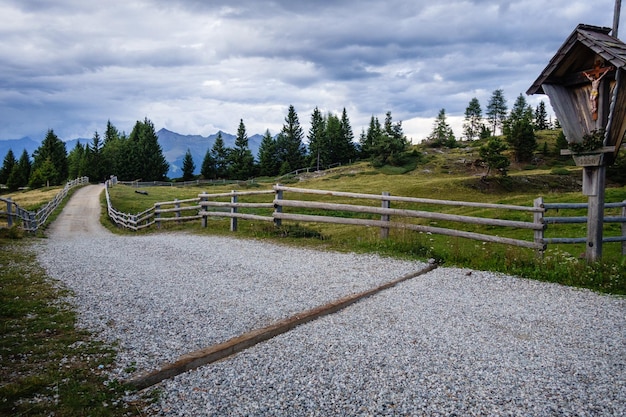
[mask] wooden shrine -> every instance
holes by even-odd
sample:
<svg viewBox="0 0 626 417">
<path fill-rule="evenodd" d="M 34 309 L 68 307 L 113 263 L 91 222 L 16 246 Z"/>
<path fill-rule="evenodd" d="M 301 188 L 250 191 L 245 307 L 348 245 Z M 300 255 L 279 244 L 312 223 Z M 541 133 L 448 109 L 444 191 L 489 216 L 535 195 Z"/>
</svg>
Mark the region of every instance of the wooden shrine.
<svg viewBox="0 0 626 417">
<path fill-rule="evenodd" d="M 583 192 L 589 199 L 586 258 L 589 262 L 601 259 L 606 166 L 613 163 L 622 143 L 626 129 L 626 44 L 610 34 L 613 29 L 579 24 L 526 93 L 530 94 L 547 94 L 570 146 L 564 153 L 573 155 L 576 164 L 583 167 Z"/>
</svg>

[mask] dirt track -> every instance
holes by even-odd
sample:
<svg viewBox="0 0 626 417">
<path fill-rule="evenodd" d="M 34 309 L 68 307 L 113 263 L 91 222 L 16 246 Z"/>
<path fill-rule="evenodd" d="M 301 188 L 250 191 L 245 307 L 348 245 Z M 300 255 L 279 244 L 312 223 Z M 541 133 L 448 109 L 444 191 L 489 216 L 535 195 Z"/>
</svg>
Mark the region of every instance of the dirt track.
<svg viewBox="0 0 626 417">
<path fill-rule="evenodd" d="M 59 238 L 70 238 L 82 235 L 89 235 L 96 236 L 109 233 L 100 223 L 99 219 L 100 217 L 101 209 L 99 196 L 105 186 L 101 185 L 89 185 L 76 191 L 59 216 L 51 225 L 49 229 L 49 233 L 50 237 Z"/>
</svg>

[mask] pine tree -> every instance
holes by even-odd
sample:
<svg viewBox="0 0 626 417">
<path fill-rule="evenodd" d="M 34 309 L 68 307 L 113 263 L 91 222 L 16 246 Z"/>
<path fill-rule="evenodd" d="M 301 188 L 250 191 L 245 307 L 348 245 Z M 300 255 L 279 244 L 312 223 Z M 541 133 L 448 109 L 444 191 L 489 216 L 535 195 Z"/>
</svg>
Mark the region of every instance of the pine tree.
<svg viewBox="0 0 626 417">
<path fill-rule="evenodd" d="M 280 174 L 283 175 L 305 166 L 306 156 L 306 148 L 303 142 L 304 133 L 299 122 L 298 116 L 293 105 L 290 105 L 288 111 L 282 130 L 277 139 L 277 151 L 280 161 Z"/>
<path fill-rule="evenodd" d="M 43 165 L 46 164 L 45 171 L 46 176 L 44 184 L 54 185 L 58 185 L 64 182 L 68 179 L 68 166 L 67 153 L 65 143 L 60 140 L 54 133 L 52 129 L 49 129 L 40 147 L 34 152 L 33 173 L 42 169 Z M 52 171 L 47 165 L 48 160 L 54 169 L 54 176 L 50 177 Z M 44 185 L 40 182 L 34 182 L 38 184 Z"/>
<path fill-rule="evenodd" d="M 114 125 L 108 120 L 104 136 L 104 142 L 101 151 L 101 175 L 107 177 L 111 175 L 116 175 L 122 177 L 120 170 L 120 165 L 122 162 L 122 154 L 123 142 L 127 139 L 122 136 Z"/>
<path fill-rule="evenodd" d="M 318 170 L 329 164 L 329 140 L 326 129 L 326 121 L 319 109 L 316 106 L 311 116 L 311 124 L 308 135 L 309 146 L 310 166 L 314 167 Z"/>
<path fill-rule="evenodd" d="M 507 136 L 507 141 L 514 150 L 515 156 L 517 162 L 526 162 L 531 161 L 537 146 L 536 138 L 531 120 L 528 118 L 522 118 L 522 119 L 514 121 L 510 127 Z"/>
<path fill-rule="evenodd" d="M 563 149 L 567 149 L 568 147 L 568 142 L 566 137 L 562 129 L 556 139 L 555 145 L 555 149 L 554 154 L 558 156 L 562 159 L 569 159 L 569 157 L 567 156 L 561 156 L 560 152 L 562 148 Z"/>
<path fill-rule="evenodd" d="M 550 128 L 548 120 L 548 116 L 546 110 L 545 103 L 541 100 L 535 111 L 535 125 L 537 130 L 546 130 Z"/>
<path fill-rule="evenodd" d="M 507 110 L 508 110 L 502 89 L 496 89 L 493 93 L 491 98 L 487 106 L 487 113 L 486 111 L 487 118 L 490 123 L 492 127 L 491 131 L 494 136 L 496 133 L 498 128 L 502 129 L 503 124 L 506 119 Z"/>
<path fill-rule="evenodd" d="M 506 144 L 496 137 L 493 137 L 488 140 L 487 144 L 483 145 L 479 150 L 480 157 L 484 160 L 488 167 L 487 173 L 484 176 L 488 176 L 492 170 L 497 170 L 501 175 L 506 176 L 510 162 L 506 156 L 501 153 L 507 149 Z"/>
<path fill-rule="evenodd" d="M 273 176 L 278 175 L 280 167 L 280 162 L 277 155 L 276 141 L 272 136 L 269 130 L 266 130 L 261 142 L 258 153 L 259 163 L 259 174 L 262 176 Z"/>
<path fill-rule="evenodd" d="M 329 112 L 326 118 L 326 131 L 325 135 L 327 139 L 327 147 L 325 163 L 326 167 L 336 164 L 341 162 L 341 157 L 343 138 L 343 133 L 340 119 L 335 115 Z"/>
<path fill-rule="evenodd" d="M 194 172 L 196 167 L 191 153 L 188 147 L 183 159 L 182 168 L 182 181 L 189 181 L 195 178 Z"/>
<path fill-rule="evenodd" d="M 245 180 L 251 177 L 254 171 L 254 158 L 249 148 L 248 139 L 245 126 L 242 119 L 240 119 L 240 123 L 238 128 L 237 135 L 235 142 L 235 146 L 230 153 L 230 170 L 232 178 L 241 180 Z"/>
<path fill-rule="evenodd" d="M 12 171 L 17 164 L 17 161 L 13 152 L 12 149 L 9 149 L 3 161 L 3 165 L 0 169 L 0 184 L 6 185 L 10 175 Z"/>
<path fill-rule="evenodd" d="M 169 165 L 165 159 L 155 131 L 153 123 L 149 119 L 145 118 L 143 122 L 137 121 L 128 139 L 128 144 L 127 151 L 129 151 L 130 161 L 135 179 L 141 179 L 145 181 L 161 181 L 166 179 L 166 175 L 169 169 Z"/>
<path fill-rule="evenodd" d="M 31 173 L 32 166 L 28 152 L 24 149 L 17 163 L 13 168 L 7 180 L 7 186 L 11 192 L 23 187 L 27 186 Z"/>
<path fill-rule="evenodd" d="M 68 172 L 69 178 L 75 179 L 84 176 L 83 168 L 85 165 L 85 161 L 86 157 L 85 152 L 85 147 L 78 141 L 75 146 L 68 155 Z"/>
<path fill-rule="evenodd" d="M 484 126 L 482 122 L 482 110 L 478 99 L 474 97 L 470 101 L 468 106 L 465 111 L 465 117 L 463 127 L 463 131 L 465 139 L 469 141 L 476 139 L 480 136 L 481 130 Z"/>
<path fill-rule="evenodd" d="M 445 109 L 441 109 L 434 123 L 433 130 L 427 139 L 428 143 L 433 147 L 444 147 L 442 146 L 453 148 L 456 144 L 456 140 L 452 129 L 447 122 L 446 114 Z"/>
<path fill-rule="evenodd" d="M 105 173 L 105 168 L 102 154 L 103 144 L 102 140 L 98 132 L 95 130 L 91 144 L 86 144 L 85 155 L 85 165 L 82 173 L 92 180 L 96 180 L 98 181 L 104 179 Z"/>
<path fill-rule="evenodd" d="M 229 148 L 225 147 L 225 144 L 221 133 L 223 132 L 219 131 L 216 138 L 214 143 L 211 149 L 211 155 L 215 163 L 215 172 L 216 178 L 227 178 L 229 170 Z"/>
<path fill-rule="evenodd" d="M 211 149 L 209 147 L 205 154 L 201 167 L 201 176 L 205 179 L 216 179 L 217 174 L 216 169 L 216 165 L 215 160 L 212 155 Z"/>
<path fill-rule="evenodd" d="M 347 114 L 346 108 L 344 107 L 342 112 L 341 121 L 341 129 L 342 133 L 340 141 L 338 144 L 338 153 L 339 157 L 337 162 L 346 163 L 351 161 L 356 158 L 357 154 L 357 150 L 354 141 L 354 134 L 351 125 L 350 121 Z"/>
<path fill-rule="evenodd" d="M 361 158 L 368 159 L 374 156 L 374 151 L 376 145 L 380 142 L 382 134 L 382 128 L 378 119 L 378 118 L 373 115 L 372 114 L 368 128 L 366 133 L 361 135 L 360 144 Z"/>
</svg>

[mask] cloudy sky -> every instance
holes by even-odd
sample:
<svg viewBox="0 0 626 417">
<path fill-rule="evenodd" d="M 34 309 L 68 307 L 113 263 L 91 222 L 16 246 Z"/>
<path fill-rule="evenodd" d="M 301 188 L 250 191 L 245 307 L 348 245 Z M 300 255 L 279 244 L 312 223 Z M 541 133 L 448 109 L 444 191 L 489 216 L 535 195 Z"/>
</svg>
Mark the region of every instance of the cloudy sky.
<svg viewBox="0 0 626 417">
<path fill-rule="evenodd" d="M 373 114 L 382 120 L 388 110 L 396 121 L 401 120 L 406 134 L 416 142 L 429 134 L 438 111 L 443 107 L 458 137 L 466 105 L 476 96 L 484 109 L 494 89 L 503 89 L 510 108 L 518 95 L 525 92 L 578 23 L 612 27 L 615 0 L 256 0 L 0 0 L 0 139 L 14 139 L 29 136 L 40 141 L 50 127 L 62 140 L 93 136 L 94 131 L 102 132 L 108 120 L 128 134 L 135 121 L 148 117 L 158 130 L 163 127 L 184 134 L 210 135 L 220 129 L 233 134 L 242 118 L 249 135 L 269 130 L 274 134 L 279 132 L 290 104 L 294 105 L 306 133 L 313 107 L 339 114 L 345 106 L 357 137 Z M 528 97 L 532 106 L 548 97 Z"/>
</svg>

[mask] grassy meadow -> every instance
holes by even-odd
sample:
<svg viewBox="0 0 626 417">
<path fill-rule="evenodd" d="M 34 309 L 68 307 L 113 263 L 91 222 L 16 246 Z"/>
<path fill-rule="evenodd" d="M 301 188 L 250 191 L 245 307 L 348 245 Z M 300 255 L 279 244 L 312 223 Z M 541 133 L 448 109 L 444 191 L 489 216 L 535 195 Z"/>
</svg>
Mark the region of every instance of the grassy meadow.
<svg viewBox="0 0 626 417">
<path fill-rule="evenodd" d="M 373 194 L 388 192 L 392 195 L 422 198 L 532 206 L 535 198 L 542 197 L 546 203 L 587 202 L 582 193 L 582 171 L 567 158 L 539 154 L 534 165 L 513 165 L 508 176 L 483 178 L 485 168 L 472 164 L 478 157 L 477 145 L 447 150 L 417 146 L 410 153 L 412 157 L 405 167 L 374 167 L 365 162 L 333 169 L 322 173 L 307 173 L 296 178 L 266 179 L 249 184 L 217 186 L 161 187 L 146 187 L 147 195 L 137 193 L 135 188 L 119 185 L 110 190 L 113 205 L 117 210 L 128 213 L 139 213 L 159 202 L 196 198 L 202 192 L 213 193 L 270 189 L 276 181 L 292 187 Z M 585 244 L 550 245 L 541 258 L 534 250 L 498 244 L 392 228 L 389 239 L 381 239 L 379 228 L 318 223 L 295 223 L 285 221 L 279 230 L 271 223 L 239 220 L 235 236 L 270 239 L 288 244 L 303 245 L 338 251 L 374 252 L 389 256 L 421 260 L 433 258 L 446 265 L 495 271 L 617 294 L 626 294 L 626 258 L 622 254 L 622 243 L 604 243 L 602 261 L 588 266 L 584 259 Z M 392 202 L 392 207 L 480 217 L 490 217 L 532 222 L 532 213 L 487 209 Z M 464 230 L 532 241 L 533 230 L 459 224 L 446 221 L 431 221 L 412 219 L 413 223 Z M 184 224 L 163 223 L 162 230 L 186 230 L 198 233 L 234 235 L 229 230 L 230 219 L 210 218 L 207 229 L 200 227 L 200 220 Z M 586 237 L 586 224 L 549 225 L 544 237 Z M 286 198 L 348 204 L 381 205 L 376 201 L 300 194 L 285 193 Z M 611 182 L 606 191 L 606 202 L 626 201 L 626 187 Z M 586 210 L 548 211 L 545 216 L 586 216 Z M 316 215 L 349 216 L 345 212 L 308 209 L 297 212 Z M 272 195 L 239 197 L 239 202 L 271 202 Z M 621 224 L 605 224 L 605 236 L 621 236 Z M 539 141 L 539 150 L 546 141 L 551 147 L 556 137 L 555 132 L 543 132 Z M 270 216 L 272 209 L 239 209 L 244 212 Z M 350 213 L 351 217 L 379 219 L 376 215 Z M 620 209 L 606 210 L 607 215 L 620 216 Z M 112 230 L 116 229 L 105 217 L 104 221 Z M 156 233 L 154 228 L 142 233 Z"/>
</svg>

